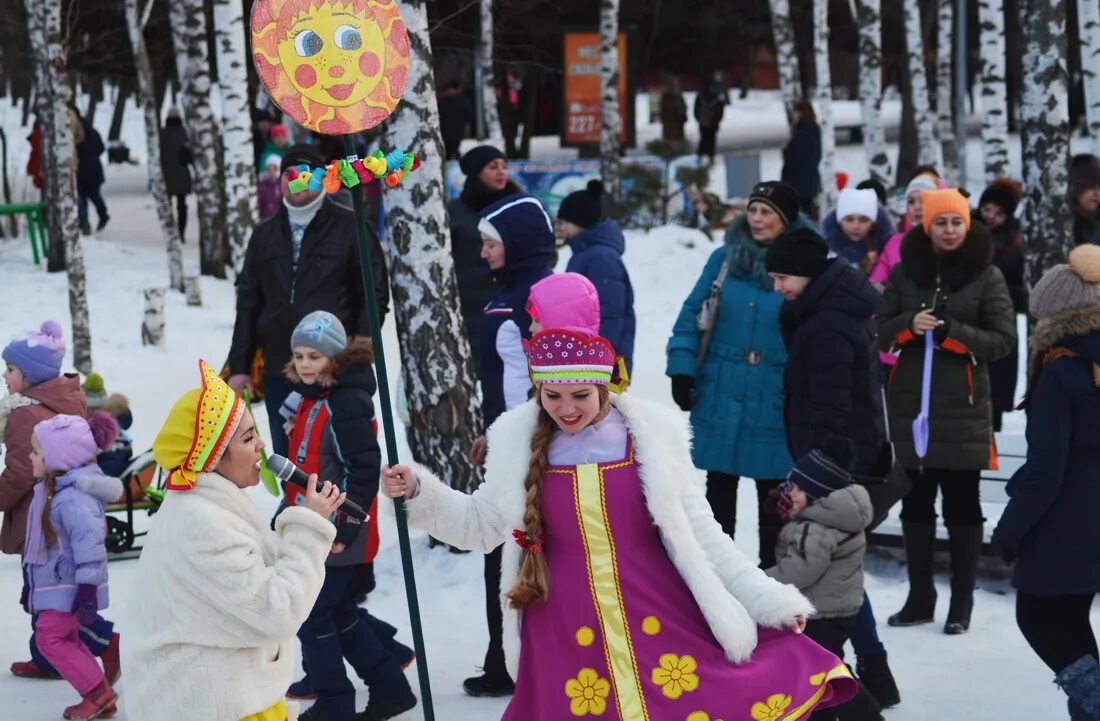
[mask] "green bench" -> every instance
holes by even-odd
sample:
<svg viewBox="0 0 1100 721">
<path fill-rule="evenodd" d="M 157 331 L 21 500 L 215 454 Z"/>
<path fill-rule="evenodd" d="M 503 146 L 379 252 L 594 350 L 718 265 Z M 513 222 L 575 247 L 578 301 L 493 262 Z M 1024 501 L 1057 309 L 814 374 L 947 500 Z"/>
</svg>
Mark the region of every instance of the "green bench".
<svg viewBox="0 0 1100 721">
<path fill-rule="evenodd" d="M 6 205 L 0 205 L 0 218 L 8 216 L 25 216 L 34 260 L 36 266 L 40 264 L 41 257 L 47 253 L 47 239 L 42 205 L 39 201 Z"/>
</svg>

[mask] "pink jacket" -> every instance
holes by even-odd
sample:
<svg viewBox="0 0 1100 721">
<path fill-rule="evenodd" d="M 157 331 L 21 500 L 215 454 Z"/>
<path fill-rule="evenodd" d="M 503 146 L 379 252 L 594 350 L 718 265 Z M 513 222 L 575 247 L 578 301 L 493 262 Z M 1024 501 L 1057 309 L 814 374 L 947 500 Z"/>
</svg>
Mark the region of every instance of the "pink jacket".
<svg viewBox="0 0 1100 721">
<path fill-rule="evenodd" d="M 591 335 L 598 335 L 600 324 L 600 308 L 598 295 L 595 286 L 584 276 L 577 273 L 567 272 L 549 276 L 534 284 L 531 288 L 528 304 L 529 313 L 545 328 L 567 328 L 582 331 Z"/>
</svg>

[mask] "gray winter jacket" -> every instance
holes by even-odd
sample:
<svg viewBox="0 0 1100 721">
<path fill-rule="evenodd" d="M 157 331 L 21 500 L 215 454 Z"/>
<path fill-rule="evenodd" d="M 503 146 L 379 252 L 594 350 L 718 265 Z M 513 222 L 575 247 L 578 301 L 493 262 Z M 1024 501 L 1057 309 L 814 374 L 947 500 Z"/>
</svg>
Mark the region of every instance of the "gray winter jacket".
<svg viewBox="0 0 1100 721">
<path fill-rule="evenodd" d="M 794 585 L 815 605 L 815 618 L 835 618 L 855 615 L 863 602 L 863 575 L 862 564 L 866 547 L 864 530 L 872 519 L 872 508 L 867 490 L 861 486 L 851 485 L 813 502 L 782 527 L 776 550 L 777 565 L 765 571 L 768 575 L 782 582 Z"/>
</svg>

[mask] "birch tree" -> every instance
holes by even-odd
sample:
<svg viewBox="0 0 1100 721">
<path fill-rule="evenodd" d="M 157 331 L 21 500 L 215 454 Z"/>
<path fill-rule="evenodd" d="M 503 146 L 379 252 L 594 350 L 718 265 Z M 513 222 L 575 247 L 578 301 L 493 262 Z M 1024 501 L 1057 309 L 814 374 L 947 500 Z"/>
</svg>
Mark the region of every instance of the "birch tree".
<svg viewBox="0 0 1100 721">
<path fill-rule="evenodd" d="M 63 243 L 68 282 L 68 290 L 74 365 L 79 371 L 86 374 L 92 371 L 91 337 L 83 249 L 78 225 L 75 181 L 76 161 L 72 122 L 76 119 L 68 109 L 73 97 L 65 79 L 67 55 L 63 41 L 60 0 L 26 0 L 29 42 L 34 58 L 38 116 L 43 122 L 42 146 L 51 148 L 52 165 L 43 165 L 43 175 L 53 175 L 56 192 L 53 199 L 60 223 L 60 235 L 51 236 L 51 244 Z"/>
<path fill-rule="evenodd" d="M 979 0 L 980 66 L 982 110 L 982 138 L 986 180 L 991 181 L 1008 174 L 1008 125 L 1005 71 L 1005 22 L 1003 0 Z"/>
<path fill-rule="evenodd" d="M 222 174 L 218 162 L 219 136 L 210 101 L 211 83 L 206 22 L 203 0 L 171 0 L 169 4 L 173 39 L 179 83 L 179 98 L 185 127 L 192 144 L 194 159 L 194 184 L 198 204 L 202 211 L 198 213 L 200 234 L 200 273 L 221 278 L 227 277 L 227 253 L 224 212 L 225 196 L 219 180 Z"/>
<path fill-rule="evenodd" d="M 147 0 L 144 11 L 139 14 L 139 0 L 125 0 L 125 15 L 135 63 L 138 91 L 138 101 L 143 110 L 147 155 L 148 186 L 154 201 L 161 230 L 167 242 L 169 282 L 171 288 L 183 292 L 184 288 L 182 250 L 182 241 L 175 221 L 162 170 L 159 139 L 160 127 L 153 86 L 153 73 L 144 38 L 144 31 L 155 0 Z"/>
<path fill-rule="evenodd" d="M 1019 0 L 1023 53 L 1023 67 L 1029 69 L 1022 76 L 1021 127 L 1024 190 L 1026 200 L 1024 233 L 1028 240 L 1027 269 L 1029 284 L 1034 285 L 1045 270 L 1065 260 L 1073 244 L 1072 215 L 1067 198 L 1067 179 L 1069 156 L 1068 80 L 1066 62 L 1066 0 Z"/>
<path fill-rule="evenodd" d="M 1077 13 L 1080 42 L 1081 64 L 1085 101 L 1086 120 L 1092 153 L 1100 156 L 1100 5 L 1094 0 L 1077 0 Z"/>
<path fill-rule="evenodd" d="M 480 0 L 480 41 L 478 47 L 478 55 L 481 71 L 481 90 L 485 127 L 485 131 L 490 143 L 499 149 L 504 149 L 504 141 L 497 104 L 493 56 L 494 52 L 494 24 L 492 10 L 492 0 Z"/>
<path fill-rule="evenodd" d="M 230 264 L 235 274 L 241 269 L 248 239 L 256 218 L 257 208 L 257 174 L 254 165 L 250 110 L 247 94 L 248 80 L 245 59 L 245 26 L 242 3 L 238 0 L 213 0 L 213 11 L 219 87 L 222 105 L 221 130 L 226 208 L 225 227 L 227 238 Z"/>
<path fill-rule="evenodd" d="M 941 165 L 940 150 L 936 142 L 934 120 L 930 108 L 927 75 L 924 60 L 924 47 L 921 24 L 920 3 L 915 0 L 907 0 L 903 2 L 906 44 L 910 82 L 909 83 L 919 146 L 918 159 L 920 164 L 934 164 L 938 169 Z"/>
<path fill-rule="evenodd" d="M 790 15 L 789 0 L 769 0 L 769 7 L 771 15 L 771 24 L 776 52 L 776 60 L 781 92 L 788 119 L 793 118 L 793 106 L 803 95 L 798 61 L 796 37 Z"/>
<path fill-rule="evenodd" d="M 880 116 L 881 102 L 881 39 L 882 35 L 881 18 L 881 0 L 859 0 L 859 27 L 860 81 L 859 86 L 863 142 L 871 176 L 885 187 L 890 187 L 893 170 L 885 146 L 885 136 Z"/>
<path fill-rule="evenodd" d="M 959 179 L 958 156 L 953 122 L 952 103 L 953 53 L 955 32 L 954 21 L 954 0 L 938 0 L 936 84 L 936 95 L 937 127 L 944 166 L 939 170 L 950 187 L 957 187 Z"/>
<path fill-rule="evenodd" d="M 600 37 L 601 130 L 600 142 L 601 168 L 601 177 L 604 187 L 613 203 L 618 203 L 621 199 L 620 179 L 621 175 L 620 142 L 621 123 L 619 97 L 619 50 L 618 46 L 619 26 L 618 20 L 619 0 L 601 0 L 599 29 Z"/>
<path fill-rule="evenodd" d="M 442 165 L 443 150 L 432 69 L 433 63 L 426 8 L 421 2 L 398 1 L 407 28 L 411 58 L 408 80 L 403 100 L 384 125 L 383 146 L 416 150 L 422 165 L 395 188 L 385 190 L 387 211 L 385 247 L 389 258 L 392 294 L 410 415 L 408 439 L 412 456 L 446 478 L 452 487 L 471 493 L 477 484 L 477 475 L 466 454 L 481 430 L 481 415 L 470 351 L 461 320 L 444 197 Z"/>
<path fill-rule="evenodd" d="M 818 122 L 820 128 L 822 153 L 819 168 L 821 184 L 821 210 L 824 211 L 835 206 L 837 197 L 835 166 L 835 134 L 833 118 L 831 75 L 829 60 L 828 0 L 814 0 L 814 45 L 816 84 L 815 93 Z"/>
</svg>

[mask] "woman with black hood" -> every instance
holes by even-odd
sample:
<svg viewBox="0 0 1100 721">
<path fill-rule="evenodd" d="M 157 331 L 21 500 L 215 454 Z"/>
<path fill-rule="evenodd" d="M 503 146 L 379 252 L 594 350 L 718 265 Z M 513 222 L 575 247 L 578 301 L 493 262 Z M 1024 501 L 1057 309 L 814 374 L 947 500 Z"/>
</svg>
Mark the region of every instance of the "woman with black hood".
<svg viewBox="0 0 1100 721">
<path fill-rule="evenodd" d="M 496 290 L 482 312 L 478 334 L 481 346 L 476 371 L 482 388 L 482 411 L 486 430 L 504 412 L 527 401 L 532 388 L 521 339 L 530 338 L 531 317 L 526 309 L 531 286 L 551 274 L 555 253 L 555 240 L 552 223 L 546 210 L 535 197 L 515 193 L 483 208 L 477 227 L 481 243 L 480 259 L 487 265 Z M 514 684 L 506 669 L 503 645 L 503 622 L 500 601 L 501 551 L 499 547 L 485 556 L 486 608 L 490 640 L 483 666 L 483 675 L 466 679 L 463 687 L 470 696 L 503 696 L 513 693 Z M 475 443 L 470 453 L 471 460 L 480 466 L 485 461 L 487 447 L 484 434 Z"/>
<path fill-rule="evenodd" d="M 480 354 L 479 328 L 485 307 L 494 296 L 497 289 L 490 270 L 481 256 L 482 241 L 478 226 L 481 210 L 505 197 L 519 193 L 520 189 L 508 176 L 508 162 L 503 152 L 490 145 L 482 145 L 469 150 L 460 160 L 460 167 L 466 177 L 462 193 L 448 203 L 451 235 L 451 248 L 457 279 L 461 313 L 476 367 Z"/>
</svg>

